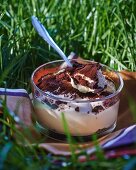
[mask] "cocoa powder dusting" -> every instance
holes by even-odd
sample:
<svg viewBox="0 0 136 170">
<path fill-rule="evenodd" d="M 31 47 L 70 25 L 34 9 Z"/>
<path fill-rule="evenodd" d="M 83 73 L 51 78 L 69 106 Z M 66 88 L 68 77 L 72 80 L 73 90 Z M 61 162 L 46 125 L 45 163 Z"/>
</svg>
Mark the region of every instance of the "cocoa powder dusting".
<svg viewBox="0 0 136 170">
<path fill-rule="evenodd" d="M 81 92 L 75 88 L 72 87 L 71 82 L 71 78 L 72 78 L 76 86 L 78 84 L 92 89 L 97 87 L 98 85 L 97 71 L 101 68 L 101 65 L 99 63 L 91 62 L 89 64 L 79 63 L 75 61 L 73 61 L 73 67 L 67 67 L 64 69 L 59 73 L 50 73 L 46 75 L 41 75 L 43 76 L 39 79 L 37 84 L 36 84 L 42 91 L 49 92 L 55 95 L 63 95 L 73 99 L 80 97 L 81 98 L 92 98 L 90 99 L 96 98 L 101 96 L 97 92 L 95 93 L 90 92 L 84 93 Z M 81 74 L 93 80 L 93 81 L 94 82 L 90 83 L 78 75 Z M 104 92 L 103 95 L 105 95 Z M 77 73 L 77 77 L 76 75 Z"/>
</svg>

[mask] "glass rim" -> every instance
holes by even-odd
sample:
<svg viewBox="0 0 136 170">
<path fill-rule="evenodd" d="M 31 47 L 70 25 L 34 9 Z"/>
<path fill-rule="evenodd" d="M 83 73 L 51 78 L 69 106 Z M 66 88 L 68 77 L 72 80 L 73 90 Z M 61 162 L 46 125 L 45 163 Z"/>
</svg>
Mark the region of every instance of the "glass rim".
<svg viewBox="0 0 136 170">
<path fill-rule="evenodd" d="M 63 60 L 53 60 L 55 61 L 48 62 L 41 65 L 34 70 L 31 76 L 31 82 L 34 87 L 43 95 L 49 98 L 56 100 L 58 100 L 66 102 L 75 102 L 79 103 L 92 102 L 96 102 L 101 101 L 112 98 L 119 94 L 121 91 L 124 85 L 124 83 L 122 78 L 118 71 L 113 70 L 113 69 L 108 66 L 105 65 L 101 63 L 99 63 L 100 65 L 105 67 L 107 68 L 116 74 L 119 79 L 120 84 L 117 90 L 113 93 L 107 96 L 101 98 L 91 99 L 85 99 L 87 100 L 81 99 L 69 99 L 65 97 L 60 97 L 56 95 L 50 94 L 49 92 L 45 92 L 43 91 L 34 83 L 33 78 L 36 72 L 41 68 L 47 65 L 60 62 L 66 62 Z M 81 59 L 84 61 L 98 63 L 98 62 L 91 60 L 87 60 Z M 77 59 L 69 59 L 72 60 L 79 60 Z"/>
</svg>

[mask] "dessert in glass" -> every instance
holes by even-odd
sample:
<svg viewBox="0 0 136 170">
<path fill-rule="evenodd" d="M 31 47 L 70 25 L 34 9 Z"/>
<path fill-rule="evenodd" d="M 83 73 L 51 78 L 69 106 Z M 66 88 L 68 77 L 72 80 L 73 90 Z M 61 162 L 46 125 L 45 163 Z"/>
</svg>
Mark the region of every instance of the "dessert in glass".
<svg viewBox="0 0 136 170">
<path fill-rule="evenodd" d="M 123 81 L 120 75 L 115 71 L 111 69 L 107 66 L 93 61 L 73 59 L 69 61 L 72 63 L 73 67 L 70 67 L 66 65 L 63 60 L 59 60 L 47 63 L 42 65 L 35 70 L 32 75 L 31 79 L 33 99 L 33 104 L 35 112 L 35 118 L 36 124 L 42 133 L 49 133 L 50 137 L 60 139 L 65 139 L 65 133 L 64 124 L 62 118 L 62 112 L 64 116 L 67 123 L 68 129 L 71 136 L 78 137 L 83 137 L 89 139 L 92 134 L 96 133 L 101 136 L 113 131 L 116 126 L 119 105 L 120 99 L 120 93 L 123 87 Z"/>
</svg>

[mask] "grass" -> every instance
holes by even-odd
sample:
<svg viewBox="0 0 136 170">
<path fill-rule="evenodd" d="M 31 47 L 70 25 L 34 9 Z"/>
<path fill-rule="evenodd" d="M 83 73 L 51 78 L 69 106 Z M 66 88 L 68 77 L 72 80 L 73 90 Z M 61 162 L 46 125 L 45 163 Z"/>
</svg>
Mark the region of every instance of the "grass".
<svg viewBox="0 0 136 170">
<path fill-rule="evenodd" d="M 86 59 L 94 59 L 110 66 L 118 70 L 125 69 L 136 70 L 136 42 L 135 38 L 136 34 L 136 19 L 134 10 L 136 5 L 135 1 L 125 1 L 109 0 L 103 1 L 105 0 L 88 1 L 86 0 L 78 2 L 64 0 L 66 1 L 61 2 L 54 0 L 47 2 L 35 0 L 36 1 L 29 0 L 19 1 L 18 5 L 15 0 L 4 1 L 0 5 L 1 12 L 0 19 L 0 28 L 1 32 L 0 41 L 0 46 L 1 50 L 0 55 L 0 61 L 1 81 L 6 80 L 9 87 L 20 87 L 29 88 L 30 75 L 35 68 L 41 64 L 54 59 L 59 59 L 59 57 L 53 49 L 49 47 L 47 43 L 44 42 L 34 30 L 31 23 L 31 16 L 35 14 L 47 29 L 52 37 L 67 55 L 72 51 L 76 52 L 77 54 Z"/>
<path fill-rule="evenodd" d="M 56 60 L 60 58 L 55 51 L 42 40 L 32 27 L 31 20 L 31 16 L 35 14 L 47 29 L 52 37 L 66 54 L 67 56 L 72 51 L 83 58 L 88 59 L 92 59 L 108 65 L 116 70 L 127 69 L 132 71 L 136 71 L 136 15 L 135 11 L 136 7 L 136 1 L 132 0 L 80 0 L 82 1 L 68 0 L 61 1 L 55 0 L 46 1 L 40 0 L 21 0 L 17 2 L 16 0 L 1 0 L 0 7 L 0 84 L 3 88 L 6 81 L 8 88 L 26 88 L 30 93 L 30 76 L 36 67 L 44 63 L 52 60 Z M 48 154 L 33 156 L 30 153 L 36 152 L 35 148 L 30 148 L 26 150 L 17 145 L 16 142 L 7 137 L 7 134 L 1 133 L 0 138 L 0 169 L 57 169 L 61 168 L 55 164 L 51 164 L 54 158 Z M 71 161 L 70 164 L 66 158 L 57 158 L 63 160 L 66 164 L 63 165 L 62 169 L 69 169 L 72 167 L 80 169 L 88 168 L 97 169 L 121 169 L 129 161 L 124 158 L 108 161 L 102 160 L 90 162 L 73 164 Z"/>
</svg>

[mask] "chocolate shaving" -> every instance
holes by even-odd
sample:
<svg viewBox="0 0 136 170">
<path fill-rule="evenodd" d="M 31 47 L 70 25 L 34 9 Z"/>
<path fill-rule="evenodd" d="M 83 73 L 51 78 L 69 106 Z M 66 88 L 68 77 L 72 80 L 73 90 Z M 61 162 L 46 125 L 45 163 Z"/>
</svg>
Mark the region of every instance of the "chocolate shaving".
<svg viewBox="0 0 136 170">
<path fill-rule="evenodd" d="M 95 115 L 97 112 L 97 114 L 105 109 L 100 105 L 96 106 L 92 109 L 92 112 L 95 112 Z"/>
<path fill-rule="evenodd" d="M 103 92 L 101 95 L 100 91 L 101 93 L 104 89 L 100 87 L 98 87 L 98 82 L 97 71 L 102 67 L 99 63 L 91 62 L 88 64 L 83 63 L 79 63 L 75 61 L 71 61 L 73 62 L 73 67 L 66 67 L 65 70 L 60 71 L 60 73 L 50 73 L 46 75 L 42 75 L 37 84 L 36 84 L 39 88 L 45 92 L 50 92 L 51 94 L 58 95 L 63 95 L 72 99 L 80 98 L 84 98 L 93 99 L 97 98 L 101 96 L 106 96 L 109 94 L 105 92 Z M 83 86 L 87 87 L 91 89 L 95 89 L 94 90 L 93 94 L 92 92 L 83 93 L 79 91 L 79 90 L 72 87 L 70 77 L 72 78 L 75 84 L 75 85 L 79 84 Z M 84 75 L 84 76 L 89 78 L 94 81 L 90 83 L 86 80 L 81 77 L 80 74 Z"/>
</svg>

